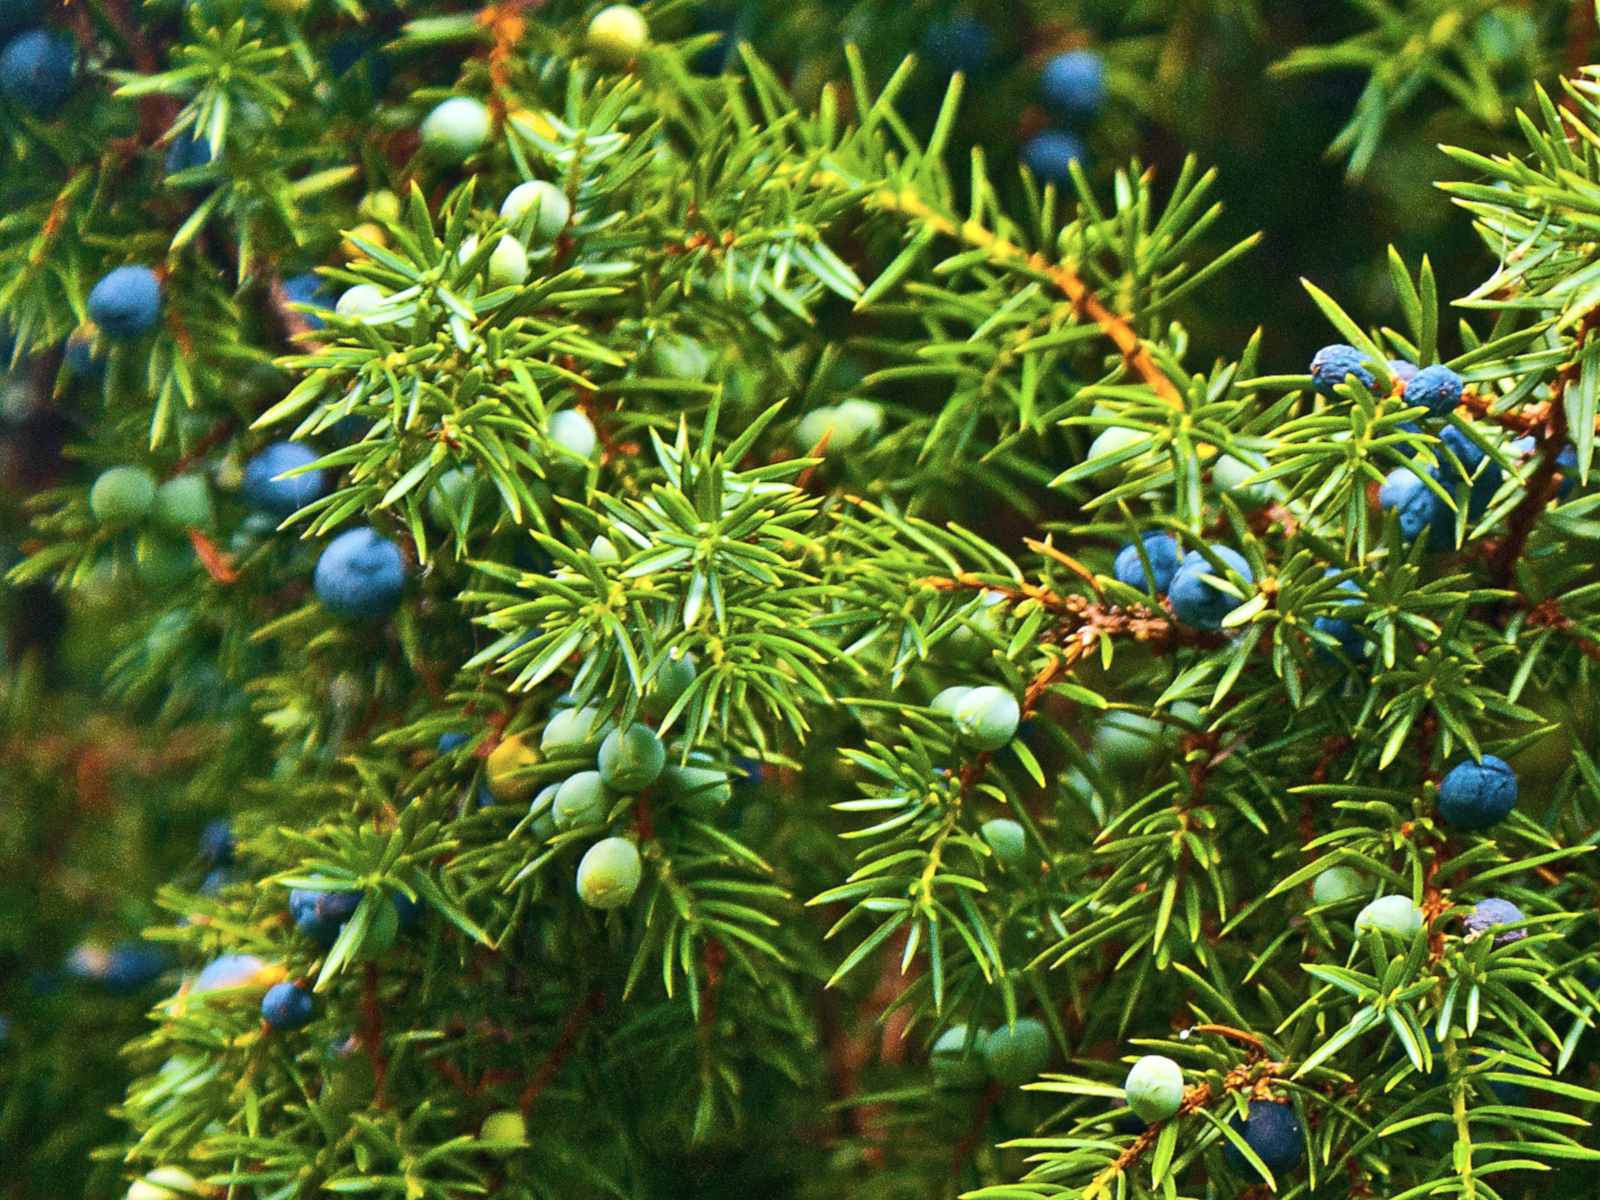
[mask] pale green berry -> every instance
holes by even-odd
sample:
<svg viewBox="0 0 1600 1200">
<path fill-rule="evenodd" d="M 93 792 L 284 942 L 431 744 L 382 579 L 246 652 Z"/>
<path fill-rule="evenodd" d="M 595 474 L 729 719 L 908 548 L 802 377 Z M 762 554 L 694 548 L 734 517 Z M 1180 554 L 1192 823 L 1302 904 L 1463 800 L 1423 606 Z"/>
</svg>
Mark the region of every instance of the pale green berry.
<svg viewBox="0 0 1600 1200">
<path fill-rule="evenodd" d="M 613 730 L 602 743 L 598 757 L 599 774 L 608 786 L 624 793 L 638 792 L 656 781 L 664 768 L 666 755 L 665 746 L 655 731 L 636 722 L 624 729 Z"/>
<path fill-rule="evenodd" d="M 1313 900 L 1316 905 L 1323 905 L 1346 901 L 1368 892 L 1368 887 L 1362 875 L 1351 867 L 1335 866 L 1318 873 L 1313 883 Z"/>
<path fill-rule="evenodd" d="M 454 97 L 444 101 L 434 108 L 423 121 L 421 128 L 422 145 L 432 155 L 444 162 L 461 162 L 484 147 L 489 139 L 492 128 L 492 117 L 487 107 L 475 98 Z"/>
<path fill-rule="evenodd" d="M 1220 494 L 1230 495 L 1241 508 L 1247 511 L 1264 507 L 1276 499 L 1272 481 L 1255 483 L 1244 487 L 1244 482 L 1263 468 L 1263 463 L 1246 461 L 1231 455 L 1220 455 L 1211 467 L 1212 480 L 1215 490 Z"/>
<path fill-rule="evenodd" d="M 541 734 L 540 749 L 548 754 L 576 750 L 602 738 L 607 730 L 599 709 L 591 705 L 580 708 L 570 708 L 559 711 L 550 718 Z"/>
<path fill-rule="evenodd" d="M 572 217 L 572 206 L 565 193 L 554 184 L 541 180 L 531 180 L 518 185 L 507 196 L 500 209 L 500 216 L 520 233 L 526 229 L 536 244 L 548 243 L 560 235 Z M 532 213 L 532 223 L 524 227 L 524 221 Z"/>
<path fill-rule="evenodd" d="M 181 1200 L 202 1195 L 199 1183 L 191 1174 L 181 1168 L 171 1167 L 158 1167 L 132 1183 L 126 1193 L 127 1200 Z"/>
<path fill-rule="evenodd" d="M 507 235 L 500 238 L 488 260 L 488 277 L 491 284 L 500 287 L 521 285 L 529 274 L 529 263 L 525 247 L 513 237 Z"/>
<path fill-rule="evenodd" d="M 438 524 L 447 526 L 452 523 L 452 514 L 463 511 L 478 482 L 476 467 L 469 465 L 442 472 L 427 495 L 426 503 L 429 514 Z"/>
<path fill-rule="evenodd" d="M 105 527 L 118 528 L 134 524 L 144 519 L 154 504 L 157 493 L 156 479 L 148 469 L 137 466 L 117 466 L 104 471 L 96 480 L 89 493 L 89 506 L 94 517 Z"/>
<path fill-rule="evenodd" d="M 582 412 L 576 409 L 564 409 L 550 416 L 547 427 L 547 435 L 554 444 L 571 456 L 586 460 L 593 457 L 598 447 L 598 435 L 590 419 Z"/>
<path fill-rule="evenodd" d="M 958 705 L 974 690 L 969 686 L 962 686 L 958 685 L 945 688 L 935 695 L 928 705 L 932 710 L 945 716 L 953 718 Z"/>
<path fill-rule="evenodd" d="M 1183 1073 L 1178 1064 L 1166 1056 L 1149 1055 L 1139 1058 L 1126 1077 L 1124 1087 L 1126 1101 L 1134 1113 L 1146 1122 L 1152 1123 L 1164 1120 L 1175 1114 L 1181 1106 L 1184 1095 Z"/>
<path fill-rule="evenodd" d="M 934 1043 L 930 1052 L 930 1063 L 941 1084 L 955 1088 L 977 1087 L 983 1083 L 987 1073 L 980 1054 L 986 1036 L 981 1030 L 969 1041 L 969 1027 L 963 1023 L 949 1027 Z"/>
<path fill-rule="evenodd" d="M 986 686 L 973 689 L 955 708 L 954 720 L 958 730 L 965 739 L 981 750 L 996 750 L 1007 744 L 1015 734 L 1020 722 L 1020 707 L 1014 695 L 1005 689 L 992 686 Z"/>
<path fill-rule="evenodd" d="M 653 369 L 660 375 L 668 378 L 689 381 L 699 381 L 705 379 L 711 369 L 712 359 L 710 352 L 698 341 L 685 335 L 661 335 L 652 344 L 650 356 Z"/>
<path fill-rule="evenodd" d="M 382 306 L 386 298 L 384 292 L 374 284 L 357 284 L 346 290 L 338 299 L 335 308 L 338 315 L 350 319 L 358 319 L 369 315 Z"/>
<path fill-rule="evenodd" d="M 604 910 L 614 909 L 629 903 L 642 879 L 642 863 L 637 847 L 627 839 L 613 836 L 602 839 L 587 850 L 579 863 L 576 885 L 580 899 L 591 907 Z"/>
<path fill-rule="evenodd" d="M 582 771 L 560 783 L 552 805 L 552 815 L 557 829 L 563 831 L 602 822 L 608 813 L 612 802 L 611 794 L 597 771 Z"/>
<path fill-rule="evenodd" d="M 1144 431 L 1120 426 L 1109 426 L 1101 431 L 1090 445 L 1086 461 L 1093 461 L 1147 443 L 1150 435 Z M 1114 464 L 1104 464 L 1097 472 L 1102 475 L 1125 472 L 1132 462 L 1136 462 L 1139 456 L 1133 455 Z"/>
<path fill-rule="evenodd" d="M 1358 931 L 1377 930 L 1409 938 L 1421 929 L 1423 924 L 1423 913 L 1407 895 L 1390 894 L 1378 897 L 1361 910 L 1356 919 L 1355 926 Z"/>
<path fill-rule="evenodd" d="M 649 44 L 649 27 L 644 17 L 633 5 L 613 4 L 598 12 L 588 26 L 586 39 L 589 50 L 603 61 L 612 66 L 623 66 L 632 60 Z"/>
</svg>

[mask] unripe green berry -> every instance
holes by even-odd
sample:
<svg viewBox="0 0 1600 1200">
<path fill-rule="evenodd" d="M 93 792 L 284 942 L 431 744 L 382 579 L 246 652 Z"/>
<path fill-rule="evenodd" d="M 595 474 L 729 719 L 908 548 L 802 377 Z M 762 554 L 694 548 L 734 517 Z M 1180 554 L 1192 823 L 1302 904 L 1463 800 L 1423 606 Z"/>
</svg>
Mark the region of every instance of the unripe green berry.
<svg viewBox="0 0 1600 1200">
<path fill-rule="evenodd" d="M 89 506 L 95 518 L 104 526 L 111 528 L 125 527 L 143 520 L 151 510 L 158 492 L 154 475 L 146 468 L 135 466 L 117 466 L 104 471 L 95 481 L 89 493 Z"/>
<path fill-rule="evenodd" d="M 1256 483 L 1245 486 L 1244 481 L 1249 479 L 1261 470 L 1264 464 L 1242 460 L 1232 455 L 1223 454 L 1217 458 L 1211 468 L 1212 482 L 1216 493 L 1230 495 L 1242 509 L 1248 511 L 1264 507 L 1277 499 L 1272 481 Z"/>
<path fill-rule="evenodd" d="M 955 708 L 954 721 L 962 737 L 981 750 L 995 751 L 1007 744 L 1015 734 L 1020 722 L 1020 707 L 1015 697 L 1008 691 L 999 687 L 985 686 L 973 689 Z"/>
<path fill-rule="evenodd" d="M 478 151 L 487 143 L 492 129 L 492 117 L 486 106 L 476 99 L 467 97 L 452 97 L 437 105 L 422 122 L 421 137 L 424 150 L 442 162 L 459 163 Z"/>
<path fill-rule="evenodd" d="M 945 716 L 953 718 L 958 705 L 974 690 L 969 686 L 962 686 L 958 685 L 945 688 L 935 695 L 930 702 L 929 706 L 932 710 Z"/>
<path fill-rule="evenodd" d="M 653 702 L 662 710 L 670 709 L 693 684 L 697 676 L 697 661 L 691 653 L 674 650 L 663 661 L 655 674 Z"/>
<path fill-rule="evenodd" d="M 1051 1046 L 1048 1032 L 1041 1021 L 1025 1017 L 1017 1020 L 1013 1026 L 999 1026 L 985 1037 L 981 1053 L 991 1075 L 1002 1084 L 1016 1086 L 1033 1080 L 1049 1061 Z"/>
<path fill-rule="evenodd" d="M 1021 824 L 1009 818 L 992 818 L 981 825 L 981 836 L 994 853 L 997 860 L 1003 865 L 1009 867 L 1021 863 L 1026 855 L 1027 847 L 1025 830 Z"/>
<path fill-rule="evenodd" d="M 613 730 L 602 743 L 598 757 L 599 775 L 609 787 L 625 793 L 637 792 L 653 784 L 664 768 L 666 755 L 665 747 L 658 735 L 645 725 L 635 723 L 624 729 Z"/>
<path fill-rule="evenodd" d="M 598 771 L 582 771 L 561 782 L 553 800 L 552 815 L 556 828 L 563 832 L 578 827 L 597 824 L 605 820 L 613 800 Z"/>
<path fill-rule="evenodd" d="M 198 475 L 188 474 L 178 476 L 160 485 L 155 495 L 152 516 L 155 523 L 170 532 L 180 534 L 191 528 L 208 531 L 214 523 L 215 514 L 209 486 L 204 478 Z"/>
<path fill-rule="evenodd" d="M 453 522 L 452 513 L 462 511 L 477 485 L 478 479 L 476 468 L 470 465 L 443 471 L 427 495 L 426 504 L 429 515 L 441 526 L 448 526 Z"/>
<path fill-rule="evenodd" d="M 379 189 L 365 194 L 358 205 L 357 214 L 364 220 L 380 223 L 393 223 L 398 221 L 401 215 L 401 204 L 399 198 L 391 189 Z"/>
<path fill-rule="evenodd" d="M 1135 446 L 1148 443 L 1150 435 L 1144 431 L 1121 426 L 1109 426 L 1102 430 L 1090 445 L 1085 462 L 1112 455 Z M 1131 465 L 1139 460 L 1140 455 L 1133 455 L 1116 463 L 1103 465 L 1097 473 L 1103 476 L 1119 476 L 1127 471 Z"/>
<path fill-rule="evenodd" d="M 1177 1112 L 1183 1101 L 1184 1087 L 1182 1070 L 1176 1062 L 1164 1056 L 1148 1054 L 1137 1061 L 1127 1075 L 1124 1086 L 1125 1097 L 1129 1106 L 1138 1117 L 1149 1123 L 1165 1120 Z"/>
<path fill-rule="evenodd" d="M 511 1146 L 527 1145 L 527 1127 L 525 1119 L 520 1111 L 512 1109 L 493 1112 L 487 1116 L 480 1127 L 479 1140 L 486 1142 L 499 1143 Z"/>
<path fill-rule="evenodd" d="M 577 874 L 577 890 L 581 900 L 591 907 L 604 910 L 615 909 L 628 903 L 636 892 L 642 877 L 642 862 L 637 848 L 632 841 L 620 837 L 607 837 L 596 843 L 587 850 L 580 861 Z"/>
<path fill-rule="evenodd" d="M 1149 769 L 1165 748 L 1168 731 L 1166 724 L 1141 713 L 1120 710 L 1106 714 L 1095 730 L 1092 746 L 1093 757 L 1102 768 L 1120 777 L 1140 776 Z"/>
<path fill-rule="evenodd" d="M 529 744 L 524 735 L 516 734 L 504 738 L 489 755 L 486 761 L 486 781 L 490 792 L 500 803 L 525 800 L 535 792 L 538 783 L 526 769 L 540 762 L 541 754 Z"/>
<path fill-rule="evenodd" d="M 588 26 L 586 39 L 589 50 L 604 62 L 613 66 L 624 66 L 638 55 L 649 42 L 648 24 L 638 9 L 626 4 L 613 4 L 598 12 Z"/>
<path fill-rule="evenodd" d="M 661 787 L 691 815 L 706 818 L 713 816 L 728 804 L 732 797 L 732 787 L 726 771 L 705 765 L 711 761 L 707 755 L 696 752 L 690 755 L 689 763 L 684 765 L 673 764 L 665 768 L 661 777 Z"/>
</svg>

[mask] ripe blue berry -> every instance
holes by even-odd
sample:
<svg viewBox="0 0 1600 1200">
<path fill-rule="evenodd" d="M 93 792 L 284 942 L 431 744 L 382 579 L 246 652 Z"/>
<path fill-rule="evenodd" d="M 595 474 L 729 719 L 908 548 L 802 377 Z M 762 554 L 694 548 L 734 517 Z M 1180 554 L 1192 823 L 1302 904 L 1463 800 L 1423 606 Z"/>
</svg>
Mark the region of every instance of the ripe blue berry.
<svg viewBox="0 0 1600 1200">
<path fill-rule="evenodd" d="M 1391 894 L 1376 898 L 1362 909 L 1355 920 L 1355 927 L 1358 931 L 1377 930 L 1408 939 L 1421 929 L 1423 922 L 1423 913 L 1407 895 Z"/>
<path fill-rule="evenodd" d="M 1312 358 L 1310 368 L 1314 388 L 1325 396 L 1334 396 L 1336 388 L 1352 376 L 1370 391 L 1377 386 L 1376 378 L 1366 365 L 1366 357 L 1353 346 L 1337 343 L 1320 348 Z"/>
<path fill-rule="evenodd" d="M 1557 455 L 1556 464 L 1562 474 L 1557 493 L 1558 497 L 1565 498 L 1570 494 L 1578 481 L 1576 448 L 1569 443 L 1563 446 Z M 1509 445 L 1510 450 L 1525 457 L 1531 457 L 1539 451 L 1541 443 L 1534 437 L 1530 435 L 1517 439 Z"/>
<path fill-rule="evenodd" d="M 1460 502 L 1461 488 L 1468 478 L 1472 480 L 1467 502 L 1467 514 L 1470 520 L 1480 520 L 1503 480 L 1503 472 L 1498 462 L 1488 455 L 1455 426 L 1447 426 L 1440 435 L 1442 454 L 1433 476 Z"/>
<path fill-rule="evenodd" d="M 1105 101 L 1107 92 L 1104 59 L 1093 50 L 1079 49 L 1057 55 L 1046 63 L 1040 78 L 1040 92 L 1046 104 L 1070 121 L 1084 121 L 1097 115 Z"/>
<path fill-rule="evenodd" d="M 1484 755 L 1481 762 L 1469 760 L 1457 764 L 1445 776 L 1439 787 L 1438 813 L 1441 819 L 1452 827 L 1467 831 L 1477 831 L 1489 828 L 1507 816 L 1515 806 L 1518 796 L 1517 778 L 1511 767 L 1502 759 L 1493 755 Z"/>
<path fill-rule="evenodd" d="M 353 915 L 363 896 L 361 891 L 318 891 L 306 889 L 292 889 L 289 898 L 289 912 L 298 930 L 325 946 L 332 944 L 344 923 Z"/>
<path fill-rule="evenodd" d="M 1437 364 L 1419 370 L 1416 375 L 1405 384 L 1403 398 L 1407 405 L 1425 407 L 1432 416 L 1444 416 L 1459 404 L 1463 390 L 1463 382 L 1460 376 L 1448 368 Z"/>
<path fill-rule="evenodd" d="M 1415 364 L 1402 360 L 1391 360 L 1387 360 L 1387 365 L 1392 376 L 1403 386 L 1418 374 L 1419 369 Z"/>
<path fill-rule="evenodd" d="M 1315 630 L 1334 639 L 1347 657 L 1356 658 L 1365 655 L 1367 644 L 1356 624 L 1344 618 L 1325 615 L 1314 618 L 1313 625 Z M 1346 578 L 1337 585 L 1338 591 L 1351 593 L 1352 598 L 1339 600 L 1340 606 L 1357 603 L 1353 597 L 1360 596 L 1360 589 L 1354 580 Z M 1325 577 L 1340 574 L 1336 569 L 1330 568 L 1323 573 Z M 1318 648 L 1332 658 L 1325 647 Z"/>
<path fill-rule="evenodd" d="M 327 307 L 325 302 L 331 294 L 326 280 L 314 273 L 308 272 L 294 275 L 284 279 L 281 285 L 285 300 L 295 305 Z M 325 327 L 325 320 L 320 312 L 311 311 L 299 313 L 311 330 L 319 330 Z"/>
<path fill-rule="evenodd" d="M 64 348 L 64 360 L 67 367 L 75 376 L 88 382 L 97 382 L 104 377 L 106 362 L 104 355 L 97 351 L 96 332 L 92 324 L 82 325 L 67 337 Z M 4 352 L 4 347 L 0 344 L 0 366 L 9 361 L 10 355 Z"/>
<path fill-rule="evenodd" d="M 349 619 L 382 618 L 393 612 L 399 603 L 406 581 L 405 561 L 398 546 L 368 526 L 341 533 L 321 554 L 314 572 L 314 590 L 319 600 L 334 615 Z"/>
<path fill-rule="evenodd" d="M 599 775 L 607 786 L 623 793 L 636 793 L 651 785 L 660 775 L 665 765 L 665 746 L 655 731 L 644 725 L 635 723 L 623 729 L 615 729 L 604 739 L 598 754 Z"/>
<path fill-rule="evenodd" d="M 607 837 L 596 843 L 586 851 L 579 863 L 576 885 L 580 899 L 591 907 L 607 911 L 623 906 L 634 896 L 642 877 L 642 862 L 635 843 L 620 837 Z"/>
<path fill-rule="evenodd" d="M 106 337 L 113 340 L 124 340 L 138 337 L 153 328 L 159 319 L 162 297 L 160 281 L 150 268 L 137 265 L 128 265 L 116 268 L 101 278 L 92 289 L 87 300 L 88 314 Z"/>
<path fill-rule="evenodd" d="M 314 1003 L 311 993 L 306 989 L 289 982 L 281 982 L 268 989 L 262 1001 L 261 1010 L 262 1017 L 271 1028 L 280 1032 L 296 1030 L 304 1026 L 311 1020 L 314 1010 Z"/>
<path fill-rule="evenodd" d="M 316 470 L 286 477 L 286 472 L 307 466 L 320 456 L 311 446 L 293 442 L 277 442 L 264 449 L 246 463 L 243 475 L 242 497 L 251 507 L 278 516 L 287 516 L 325 494 L 329 482 L 326 470 Z"/>
<path fill-rule="evenodd" d="M 212 147 L 208 139 L 191 129 L 178 134 L 169 145 L 164 161 L 165 170 L 169 175 L 205 167 L 213 161 Z"/>
<path fill-rule="evenodd" d="M 467 734 L 455 731 L 449 731 L 439 735 L 436 745 L 436 752 L 441 755 L 453 752 L 464 746 L 469 739 Z"/>
<path fill-rule="evenodd" d="M 991 1031 L 983 1040 L 982 1056 L 991 1076 L 1004 1085 L 1017 1086 L 1033 1080 L 1048 1063 L 1051 1050 L 1049 1034 L 1044 1025 L 1034 1018 L 1022 1017 L 1011 1026 L 1003 1025 Z"/>
<path fill-rule="evenodd" d="M 1216 586 L 1207 579 L 1219 574 L 1204 554 L 1198 551 L 1191 551 L 1182 561 L 1172 580 L 1168 594 L 1175 614 L 1180 621 L 1202 628 L 1218 629 L 1227 615 L 1242 602 Z M 1237 573 L 1247 585 L 1255 582 L 1248 561 L 1229 547 L 1212 546 L 1212 553 L 1230 570 Z"/>
<path fill-rule="evenodd" d="M 1475 905 L 1471 913 L 1463 921 L 1463 931 L 1466 937 L 1474 938 L 1498 927 L 1517 924 L 1526 919 L 1522 911 L 1512 902 L 1499 898 L 1486 898 Z M 1527 936 L 1527 931 L 1522 929 L 1512 929 L 1494 935 L 1493 944 L 1498 947 L 1523 939 Z"/>
<path fill-rule="evenodd" d="M 995 751 L 1007 744 L 1016 733 L 1020 720 L 1020 704 L 1009 690 L 993 686 L 973 688 L 956 706 L 953 716 L 956 727 L 961 736 L 981 750 Z"/>
<path fill-rule="evenodd" d="M 1023 147 L 1022 156 L 1025 164 L 1040 181 L 1048 183 L 1065 184 L 1071 180 L 1071 164 L 1088 159 L 1082 140 L 1069 132 L 1058 130 L 1046 130 L 1032 137 Z"/>
<path fill-rule="evenodd" d="M 1397 511 L 1400 532 L 1403 539 L 1410 542 L 1427 532 L 1429 548 L 1440 549 L 1448 546 L 1453 537 L 1453 515 L 1441 499 L 1425 485 L 1417 474 L 1408 468 L 1397 468 L 1389 473 L 1380 489 L 1379 500 L 1381 507 Z"/>
<path fill-rule="evenodd" d="M 1124 1084 L 1125 1098 L 1132 1111 L 1145 1122 L 1153 1123 L 1167 1119 L 1177 1112 L 1183 1101 L 1184 1087 L 1182 1070 L 1178 1064 L 1166 1056 L 1148 1055 L 1139 1059 L 1129 1071 Z"/>
<path fill-rule="evenodd" d="M 988 845 L 1002 866 L 1014 866 L 1022 862 L 1027 852 L 1026 834 L 1022 825 L 1016 821 L 1008 818 L 993 818 L 983 823 L 980 830 L 982 838 Z"/>
<path fill-rule="evenodd" d="M 0 32 L 13 30 L 36 20 L 43 7 L 42 0 L 0 0 Z"/>
<path fill-rule="evenodd" d="M 970 16 L 958 16 L 935 23 L 928 28 L 924 41 L 930 60 L 948 72 L 974 73 L 983 69 L 990 61 L 994 48 L 994 38 L 987 26 Z"/>
<path fill-rule="evenodd" d="M 1246 1118 L 1233 1118 L 1231 1126 L 1270 1171 L 1278 1173 L 1292 1169 L 1300 1163 L 1304 1149 L 1304 1132 L 1293 1108 L 1288 1105 L 1264 1100 L 1251 1100 Z M 1236 1170 L 1244 1170 L 1250 1165 L 1230 1141 L 1224 1154 L 1229 1164 Z"/>
<path fill-rule="evenodd" d="M 231 865 L 235 858 L 235 847 L 231 824 L 227 818 L 219 818 L 208 823 L 201 832 L 199 843 L 200 854 L 206 864 L 214 867 Z"/>
<path fill-rule="evenodd" d="M 0 91 L 13 102 L 39 117 L 50 117 L 64 104 L 71 92 L 77 65 L 77 46 L 71 38 L 53 31 L 35 28 L 18 34 L 9 41 L 0 53 Z"/>
<path fill-rule="evenodd" d="M 1141 540 L 1145 556 L 1149 564 L 1149 577 L 1139 553 L 1139 546 L 1132 543 L 1124 545 L 1119 551 L 1113 564 L 1113 574 L 1118 581 L 1128 586 L 1161 594 L 1166 593 L 1180 565 L 1182 555 L 1177 541 L 1172 535 L 1162 532 L 1144 534 Z"/>
<path fill-rule="evenodd" d="M 258 956 L 247 954 L 232 954 L 218 957 L 205 966 L 190 984 L 189 993 L 193 995 L 260 987 L 281 976 L 281 968 L 271 967 Z"/>
</svg>

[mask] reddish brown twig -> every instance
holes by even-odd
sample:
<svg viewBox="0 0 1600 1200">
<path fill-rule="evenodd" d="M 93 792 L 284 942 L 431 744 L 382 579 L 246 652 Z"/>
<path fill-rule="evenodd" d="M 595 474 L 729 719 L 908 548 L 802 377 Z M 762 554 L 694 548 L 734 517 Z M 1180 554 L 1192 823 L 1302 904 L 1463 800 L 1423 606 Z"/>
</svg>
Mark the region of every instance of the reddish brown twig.
<svg viewBox="0 0 1600 1200">
<path fill-rule="evenodd" d="M 570 1013 L 558 1035 L 556 1042 L 519 1097 L 518 1106 L 524 1116 L 530 1114 L 539 1097 L 554 1079 L 574 1047 L 579 1036 L 592 1016 L 604 1008 L 605 998 L 603 991 L 596 989 L 587 994 Z"/>
<path fill-rule="evenodd" d="M 387 1107 L 385 1093 L 388 1066 L 382 1043 L 383 1033 L 383 1019 L 378 990 L 378 977 L 376 965 L 367 964 L 363 984 L 363 1025 L 361 1040 L 370 1063 L 374 1082 L 374 1105 L 379 1108 Z"/>
</svg>

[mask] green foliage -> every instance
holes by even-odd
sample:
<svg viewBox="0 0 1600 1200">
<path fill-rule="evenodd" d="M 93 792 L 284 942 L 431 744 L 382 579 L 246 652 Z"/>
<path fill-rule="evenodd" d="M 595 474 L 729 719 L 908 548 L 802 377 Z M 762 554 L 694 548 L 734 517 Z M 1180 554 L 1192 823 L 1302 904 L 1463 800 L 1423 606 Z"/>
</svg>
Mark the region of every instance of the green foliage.
<svg viewBox="0 0 1600 1200">
<path fill-rule="evenodd" d="M 76 930 L 148 930 L 177 962 L 128 1006 L 5 983 L 19 1036 L 0 1050 L 8 1143 L 42 1121 L 61 1131 L 16 1194 L 38 1195 L 59 1162 L 100 1196 L 155 1168 L 186 1170 L 216 1197 L 689 1195 L 1073 1197 L 1282 1194 L 1494 1197 L 1577 1193 L 1595 1181 L 1593 847 L 1600 783 L 1592 753 L 1600 615 L 1591 475 L 1600 386 L 1594 211 L 1600 211 L 1600 73 L 1512 90 L 1516 63 L 1542 77 L 1559 6 L 1447 2 L 1365 7 L 1375 27 L 1286 59 L 1285 72 L 1358 66 L 1369 82 L 1335 149 L 1361 175 L 1429 85 L 1463 118 L 1517 127 L 1525 145 L 1451 150 L 1459 180 L 1442 182 L 1488 250 L 1452 325 L 1432 258 L 1389 250 L 1385 317 L 1308 281 L 1309 304 L 1372 372 L 1320 393 L 1263 332 L 1213 355 L 1191 332 L 1258 239 L 1230 231 L 1215 170 L 1078 165 L 1066 191 L 1017 176 L 962 118 L 964 75 L 937 86 L 881 43 L 842 51 L 841 78 L 813 89 L 746 44 L 717 75 L 697 74 L 689 4 L 649 7 L 650 43 L 592 42 L 589 7 L 565 3 L 479 14 L 209 2 L 176 11 L 92 6 L 117 82 L 55 124 L 5 116 L 0 306 L 37 378 L 79 417 L 78 470 L 36 489 L 12 582 L 63 596 L 74 665 L 25 646 L 5 675 L 8 915 L 24 913 L 59 958 Z M 162 268 L 163 322 L 148 338 L 112 345 L 98 395 L 56 360 L 95 279 L 125 261 Z M 338 620 L 309 588 L 321 546 L 364 524 L 403 547 L 408 590 L 392 619 Z M 1157 528 L 1200 555 L 1231 607 L 1219 630 L 1195 628 L 1110 572 L 1119 546 Z M 1117 79 L 1206 24 L 1265 36 L 1269 5 L 1129 6 L 1108 46 Z M 283 522 L 250 511 L 238 486 L 244 461 L 284 437 L 313 445 L 331 487 Z M 1438 819 L 1438 783 L 1450 765 L 1491 752 L 1512 762 L 1522 789 L 1513 814 L 1468 834 Z M 1291 1104 L 1307 1137 L 1304 1166 L 1273 1174 L 1232 1124 L 1254 1098 Z M 1414 468 L 1448 516 L 1448 546 L 1406 541 L 1376 489 L 1398 467 Z M 1182 1066 L 1183 1103 L 1150 1128 L 1130 1129 L 1120 1081 L 1146 1053 Z M 129 1041 L 116 1125 L 62 1097 L 109 1043 Z M 416 131 L 451 96 L 484 103 L 493 132 L 440 156 Z M 1407 404 L 1392 362 L 1451 367 L 1468 394 L 1442 419 Z M 314 989 L 316 1015 L 302 1031 L 262 1023 L 261 992 L 284 978 Z M 232 814 L 238 864 L 212 876 L 188 849 L 204 816 Z M 1522 939 L 1464 936 L 1463 915 L 1492 895 L 1525 912 Z M 124 801 L 84 845 L 58 843 L 107 773 Z M 1358 927 L 1360 906 L 1383 894 L 1419 908 L 1416 931 Z M 165 141 L 185 129 L 208 138 L 214 161 L 167 179 Z M 502 202 L 532 179 L 560 190 L 562 219 Z M 386 62 L 336 72 L 329 55 L 354 33 Z M 283 282 L 314 267 L 327 301 L 291 301 Z M 490 262 L 506 237 L 527 251 L 527 279 Z M 1449 486 L 1457 475 L 1494 484 L 1479 511 Z M 103 471 L 151 485 L 114 504 Z M 902 46 L 926 5 L 885 18 Z M 96 1023 L 94 1053 L 66 1054 L 75 1029 Z M 240 954 L 225 986 L 201 968 Z M 349 912 L 326 925 L 311 892 Z"/>
</svg>

